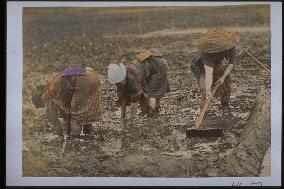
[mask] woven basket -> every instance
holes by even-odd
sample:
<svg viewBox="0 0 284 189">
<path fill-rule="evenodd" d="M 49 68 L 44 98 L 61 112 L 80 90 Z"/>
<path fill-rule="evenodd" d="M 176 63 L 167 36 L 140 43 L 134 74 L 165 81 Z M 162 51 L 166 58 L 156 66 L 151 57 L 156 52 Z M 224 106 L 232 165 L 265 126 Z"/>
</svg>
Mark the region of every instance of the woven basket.
<svg viewBox="0 0 284 189">
<path fill-rule="evenodd" d="M 227 50 L 237 45 L 240 39 L 240 37 L 235 33 L 229 30 L 221 28 L 216 28 L 214 29 L 209 30 L 204 34 L 203 34 L 198 42 L 198 47 L 202 52 L 213 53 Z"/>
</svg>

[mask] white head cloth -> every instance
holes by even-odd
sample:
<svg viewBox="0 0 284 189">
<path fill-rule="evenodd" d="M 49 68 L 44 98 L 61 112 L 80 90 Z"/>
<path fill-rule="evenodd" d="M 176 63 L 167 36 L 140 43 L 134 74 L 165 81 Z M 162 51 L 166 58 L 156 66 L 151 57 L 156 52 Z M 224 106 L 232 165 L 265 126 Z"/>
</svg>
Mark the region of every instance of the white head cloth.
<svg viewBox="0 0 284 189">
<path fill-rule="evenodd" d="M 126 69 L 125 65 L 121 63 L 119 64 L 113 64 L 113 63 L 108 66 L 108 79 L 111 84 L 114 84 L 124 80 L 126 77 Z"/>
</svg>

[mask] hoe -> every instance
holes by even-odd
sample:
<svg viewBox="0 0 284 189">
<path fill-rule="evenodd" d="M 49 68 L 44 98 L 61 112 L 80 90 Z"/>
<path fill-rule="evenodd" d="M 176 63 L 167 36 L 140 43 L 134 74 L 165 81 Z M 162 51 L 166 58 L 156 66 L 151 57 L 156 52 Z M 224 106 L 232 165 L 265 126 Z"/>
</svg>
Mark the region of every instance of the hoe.
<svg viewBox="0 0 284 189">
<path fill-rule="evenodd" d="M 206 100 L 201 111 L 198 116 L 196 123 L 194 127 L 186 130 L 186 135 L 188 138 L 195 137 L 219 137 L 223 135 L 224 135 L 223 129 L 219 128 L 200 128 L 201 124 L 205 114 L 208 109 L 208 108 L 210 101 L 211 100 L 207 99 Z M 213 89 L 212 90 L 212 97 L 215 94 L 219 86 L 220 85 L 215 85 Z"/>
</svg>

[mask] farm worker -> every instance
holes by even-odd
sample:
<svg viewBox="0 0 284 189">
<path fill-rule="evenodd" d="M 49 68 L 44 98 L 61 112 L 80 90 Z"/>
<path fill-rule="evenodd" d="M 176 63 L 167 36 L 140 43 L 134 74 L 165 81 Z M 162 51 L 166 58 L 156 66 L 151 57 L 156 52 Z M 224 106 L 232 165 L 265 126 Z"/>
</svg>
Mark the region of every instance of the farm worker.
<svg viewBox="0 0 284 189">
<path fill-rule="evenodd" d="M 60 138 L 63 139 L 63 131 L 60 125 L 59 118 L 64 118 L 65 123 L 67 139 L 71 139 L 71 136 L 77 137 L 81 134 L 82 128 L 84 133 L 90 136 L 92 122 L 100 121 L 102 112 L 101 103 L 101 84 L 99 75 L 93 68 L 73 66 L 63 70 L 62 72 L 56 73 L 53 76 L 47 84 L 39 86 L 33 91 L 32 97 L 32 101 L 36 108 L 42 108 L 46 107 L 47 118 L 54 126 Z"/>
<path fill-rule="evenodd" d="M 192 53 L 190 57 L 190 67 L 196 78 L 201 92 L 202 100 L 201 106 L 203 105 L 205 100 L 212 98 L 211 90 L 216 84 L 220 85 L 218 89 L 215 94 L 216 97 L 220 99 L 222 107 L 227 108 L 230 100 L 231 88 L 231 83 L 229 75 L 233 69 L 236 61 L 236 46 L 239 41 L 239 36 L 231 31 L 224 29 L 219 28 L 215 29 L 211 29 L 202 35 L 198 42 L 198 47 L 199 51 Z"/>
<path fill-rule="evenodd" d="M 126 125 L 125 115 L 126 107 L 131 105 L 131 111 L 130 122 L 132 122 L 137 110 L 138 103 L 140 103 L 142 114 L 146 114 L 150 117 L 157 116 L 160 110 L 160 99 L 165 96 L 166 93 L 170 92 L 170 87 L 168 81 L 167 75 L 168 67 L 168 63 L 162 56 L 150 51 L 144 51 L 136 54 L 136 61 L 126 66 L 122 63 L 116 64 L 110 64 L 108 67 L 108 78 L 110 83 L 115 85 L 117 89 L 118 103 L 121 107 L 121 121 L 122 125 Z"/>
</svg>

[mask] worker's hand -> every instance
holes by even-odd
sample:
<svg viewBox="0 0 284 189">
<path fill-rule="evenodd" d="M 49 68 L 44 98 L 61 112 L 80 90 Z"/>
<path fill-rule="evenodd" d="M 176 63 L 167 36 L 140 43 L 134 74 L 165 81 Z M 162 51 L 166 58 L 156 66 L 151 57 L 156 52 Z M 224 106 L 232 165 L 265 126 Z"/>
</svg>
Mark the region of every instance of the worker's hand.
<svg viewBox="0 0 284 189">
<path fill-rule="evenodd" d="M 222 85 L 223 84 L 225 80 L 224 77 L 219 78 L 216 82 L 216 85 Z"/>
<path fill-rule="evenodd" d="M 211 91 L 206 91 L 205 97 L 207 101 L 208 99 L 209 101 L 213 98 L 212 95 Z"/>
</svg>

